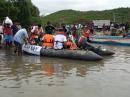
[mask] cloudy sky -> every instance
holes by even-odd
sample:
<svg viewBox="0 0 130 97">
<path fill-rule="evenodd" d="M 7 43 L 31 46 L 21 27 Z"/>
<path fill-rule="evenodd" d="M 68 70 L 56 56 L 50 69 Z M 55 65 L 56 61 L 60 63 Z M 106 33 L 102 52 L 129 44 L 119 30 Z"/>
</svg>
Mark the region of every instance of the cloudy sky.
<svg viewBox="0 0 130 97">
<path fill-rule="evenodd" d="M 35 4 L 39 9 L 41 13 L 41 14 L 46 15 L 60 10 L 69 9 L 84 11 L 95 10 L 100 10 L 111 9 L 121 7 L 130 7 L 130 0 L 32 0 L 33 4 Z"/>
</svg>

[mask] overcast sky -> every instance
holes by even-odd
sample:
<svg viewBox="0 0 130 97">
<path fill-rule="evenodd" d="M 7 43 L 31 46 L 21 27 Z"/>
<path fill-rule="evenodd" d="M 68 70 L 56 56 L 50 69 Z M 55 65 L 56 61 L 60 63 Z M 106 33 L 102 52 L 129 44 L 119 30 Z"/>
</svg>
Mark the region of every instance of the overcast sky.
<svg viewBox="0 0 130 97">
<path fill-rule="evenodd" d="M 111 9 L 121 7 L 130 7 L 130 0 L 32 0 L 33 4 L 36 5 L 39 9 L 41 13 L 41 14 L 46 15 L 60 10 L 69 9 L 84 11 L 95 10 L 100 10 Z"/>
</svg>

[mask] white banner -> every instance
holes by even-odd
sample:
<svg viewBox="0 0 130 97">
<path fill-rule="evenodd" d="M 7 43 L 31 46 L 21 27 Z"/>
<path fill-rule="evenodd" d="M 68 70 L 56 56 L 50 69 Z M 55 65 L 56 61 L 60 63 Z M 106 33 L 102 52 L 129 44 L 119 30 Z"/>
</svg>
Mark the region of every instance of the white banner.
<svg viewBox="0 0 130 97">
<path fill-rule="evenodd" d="M 28 53 L 36 55 L 40 55 L 40 52 L 42 47 L 41 46 L 31 45 L 27 44 L 26 46 L 25 43 L 22 47 L 22 50 Z"/>
</svg>

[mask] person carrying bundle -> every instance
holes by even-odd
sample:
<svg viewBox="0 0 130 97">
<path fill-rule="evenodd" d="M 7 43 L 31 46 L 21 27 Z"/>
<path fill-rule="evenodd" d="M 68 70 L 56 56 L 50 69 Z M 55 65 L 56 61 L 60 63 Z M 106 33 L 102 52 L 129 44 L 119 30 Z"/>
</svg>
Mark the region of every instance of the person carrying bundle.
<svg viewBox="0 0 130 97">
<path fill-rule="evenodd" d="M 6 17 L 3 23 L 4 26 L 3 29 L 4 36 L 5 44 L 6 47 L 11 47 L 12 45 L 13 38 L 13 34 L 11 26 L 13 25 L 12 20 L 8 17 Z"/>
</svg>

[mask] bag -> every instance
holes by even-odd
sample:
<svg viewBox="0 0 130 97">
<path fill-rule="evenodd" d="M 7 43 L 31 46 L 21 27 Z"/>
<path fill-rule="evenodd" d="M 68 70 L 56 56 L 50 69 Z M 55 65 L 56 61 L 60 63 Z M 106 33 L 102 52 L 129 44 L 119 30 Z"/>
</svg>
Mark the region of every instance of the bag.
<svg viewBox="0 0 130 97">
<path fill-rule="evenodd" d="M 4 24 L 10 24 L 11 27 L 13 24 L 12 20 L 8 17 L 7 16 L 4 22 Z"/>
</svg>

